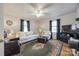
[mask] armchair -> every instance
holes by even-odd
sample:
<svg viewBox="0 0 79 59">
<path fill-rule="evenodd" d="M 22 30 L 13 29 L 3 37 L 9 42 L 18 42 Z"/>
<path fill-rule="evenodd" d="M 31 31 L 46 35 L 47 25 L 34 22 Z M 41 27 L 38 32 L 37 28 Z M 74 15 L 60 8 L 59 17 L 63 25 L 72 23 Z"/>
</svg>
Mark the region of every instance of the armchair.
<svg viewBox="0 0 79 59">
<path fill-rule="evenodd" d="M 4 45 L 4 50 L 5 48 L 4 53 L 5 56 L 9 56 L 14 55 L 20 53 L 20 46 L 19 41 L 18 43 L 19 38 L 16 38 L 12 39 L 13 40 L 6 42 L 5 40 Z"/>
<path fill-rule="evenodd" d="M 69 46 L 72 50 L 72 54 L 75 55 L 79 55 L 78 53 L 79 49 L 79 40 L 77 39 L 70 38 L 70 40 L 68 42 Z"/>
<path fill-rule="evenodd" d="M 69 47 L 73 49 L 79 50 L 79 40 L 78 39 L 74 39 L 72 38 L 67 42 L 69 43 Z"/>
</svg>

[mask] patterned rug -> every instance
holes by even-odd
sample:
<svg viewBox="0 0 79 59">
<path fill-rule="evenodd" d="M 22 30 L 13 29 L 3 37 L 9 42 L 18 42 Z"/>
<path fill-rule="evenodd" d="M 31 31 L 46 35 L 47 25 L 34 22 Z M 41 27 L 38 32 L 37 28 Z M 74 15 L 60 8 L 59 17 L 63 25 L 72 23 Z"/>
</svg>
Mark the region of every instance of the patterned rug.
<svg viewBox="0 0 79 59">
<path fill-rule="evenodd" d="M 39 43 L 38 43 L 34 44 L 34 46 L 32 48 L 32 50 L 36 50 L 43 49 L 45 44 Z"/>
<path fill-rule="evenodd" d="M 62 49 L 63 43 L 57 40 L 51 40 L 49 41 L 52 45 L 52 48 L 50 54 L 48 55 L 55 56 L 60 56 L 61 51 Z"/>
<path fill-rule="evenodd" d="M 31 42 L 27 44 L 28 43 L 24 44 L 24 45 L 22 49 L 21 54 L 23 56 L 56 56 L 60 55 L 61 50 L 62 46 L 62 43 L 58 42 L 54 40 L 51 40 L 45 44 L 36 42 L 36 41 Z"/>
</svg>

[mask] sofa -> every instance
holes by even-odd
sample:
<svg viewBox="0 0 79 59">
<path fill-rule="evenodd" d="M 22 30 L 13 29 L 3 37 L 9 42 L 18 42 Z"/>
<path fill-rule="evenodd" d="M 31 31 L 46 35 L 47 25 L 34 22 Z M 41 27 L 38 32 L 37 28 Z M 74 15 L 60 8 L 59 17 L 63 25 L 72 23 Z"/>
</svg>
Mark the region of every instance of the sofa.
<svg viewBox="0 0 79 59">
<path fill-rule="evenodd" d="M 34 33 L 30 31 L 28 32 L 21 32 L 20 35 L 20 41 L 19 39 L 20 44 L 26 43 L 26 42 L 37 39 L 39 35 L 38 34 L 34 34 Z"/>
<path fill-rule="evenodd" d="M 19 43 L 20 41 L 21 45 L 23 43 L 25 43 L 29 41 L 34 40 L 40 37 L 40 36 L 47 37 L 47 39 L 50 39 L 50 33 L 46 31 L 44 31 L 41 35 L 34 33 L 31 31 L 27 32 L 21 32 L 19 37 L 20 37 Z"/>
<path fill-rule="evenodd" d="M 70 40 L 70 35 L 66 33 L 62 32 L 61 31 L 59 39 L 64 42 L 67 43 L 68 43 L 69 38 Z"/>
<path fill-rule="evenodd" d="M 69 47 L 73 49 L 79 50 L 79 39 L 76 39 L 71 37 L 70 40 L 68 40 Z"/>
</svg>

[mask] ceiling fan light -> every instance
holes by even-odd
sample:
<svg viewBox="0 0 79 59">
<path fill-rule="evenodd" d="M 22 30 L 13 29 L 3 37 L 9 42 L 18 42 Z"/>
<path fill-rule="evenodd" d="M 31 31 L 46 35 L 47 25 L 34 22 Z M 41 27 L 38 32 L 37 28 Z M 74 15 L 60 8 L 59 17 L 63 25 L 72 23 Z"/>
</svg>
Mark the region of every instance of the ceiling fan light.
<svg viewBox="0 0 79 59">
<path fill-rule="evenodd" d="M 37 17 L 39 17 L 43 15 L 44 14 L 38 13 L 40 14 L 36 14 Z"/>
<path fill-rule="evenodd" d="M 43 12 L 40 10 L 36 10 L 35 13 L 36 16 L 38 17 L 43 16 Z"/>
</svg>

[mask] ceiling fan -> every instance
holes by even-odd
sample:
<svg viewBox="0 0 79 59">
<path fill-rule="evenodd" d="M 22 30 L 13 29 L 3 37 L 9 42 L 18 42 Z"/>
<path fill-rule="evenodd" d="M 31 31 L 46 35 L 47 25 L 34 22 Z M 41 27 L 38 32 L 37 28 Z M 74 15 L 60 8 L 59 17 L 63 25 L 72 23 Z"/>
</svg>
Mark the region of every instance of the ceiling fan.
<svg viewBox="0 0 79 59">
<path fill-rule="evenodd" d="M 46 4 L 42 3 L 30 3 L 31 7 L 32 5 L 33 11 L 33 15 L 36 15 L 38 17 L 43 16 L 47 13 L 49 12 L 44 10 L 51 8 L 50 7 L 54 4 L 50 3 L 44 3 Z"/>
</svg>

